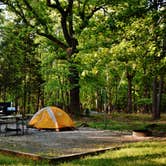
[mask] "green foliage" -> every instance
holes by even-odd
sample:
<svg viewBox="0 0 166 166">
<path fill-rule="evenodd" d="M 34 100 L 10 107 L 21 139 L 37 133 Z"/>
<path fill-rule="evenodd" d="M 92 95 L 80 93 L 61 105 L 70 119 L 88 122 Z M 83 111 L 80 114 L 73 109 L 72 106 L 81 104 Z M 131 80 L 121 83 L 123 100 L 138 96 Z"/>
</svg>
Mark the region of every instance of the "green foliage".
<svg viewBox="0 0 166 166">
<path fill-rule="evenodd" d="M 152 99 L 147 98 L 144 98 L 137 100 L 137 102 L 138 105 L 143 105 L 147 104 L 148 105 L 152 104 Z"/>
<path fill-rule="evenodd" d="M 3 36 L 2 40 L 1 45 L 0 44 L 1 49 L 0 53 L 2 58 L 0 63 L 1 67 L 1 96 L 0 100 L 14 101 L 22 107 L 24 106 L 26 110 L 30 110 L 28 107 L 32 107 L 30 109 L 34 110 L 36 106 L 36 103 L 34 102 L 29 103 L 26 105 L 27 100 L 31 98 L 33 101 L 37 101 L 37 96 L 40 90 L 43 81 L 40 69 L 40 60 L 38 56 L 37 50 L 36 46 L 38 46 L 33 42 L 34 36 L 33 32 L 24 25 L 19 24 L 10 22 L 9 23 L 3 26 L 2 28 L 3 32 Z M 25 94 L 30 96 L 26 97 L 25 98 Z M 5 76 L 7 75 L 8 77 Z"/>
<path fill-rule="evenodd" d="M 18 96 L 23 96 L 24 91 L 23 82 L 27 82 L 26 86 L 27 92 L 33 92 L 32 98 L 36 98 L 38 90 L 42 87 L 45 98 L 44 101 L 46 105 L 56 102 L 64 103 L 62 105 L 69 105 L 69 91 L 77 85 L 70 85 L 70 78 L 75 74 L 69 72 L 69 67 L 73 65 L 78 71 L 79 75 L 77 79 L 80 89 L 80 96 L 82 105 L 99 110 L 103 111 L 105 106 L 110 106 L 120 110 L 126 110 L 128 100 L 127 95 L 128 84 L 127 83 L 127 73 L 133 77 L 132 82 L 132 87 L 133 103 L 137 105 L 138 109 L 143 106 L 150 103 L 149 99 L 151 98 L 152 91 L 151 87 L 153 76 L 163 74 L 165 70 L 165 53 L 164 49 L 165 33 L 165 8 L 157 10 L 154 5 L 145 0 L 124 0 L 126 1 L 98 0 L 74 1 L 72 8 L 72 12 L 67 14 L 63 11 L 68 11 L 68 7 L 70 1 L 59 1 L 60 5 L 51 0 L 52 5 L 47 5 L 44 0 L 37 2 L 33 0 L 23 1 L 24 0 L 16 1 L 15 0 L 9 1 L 1 0 L 9 5 L 10 13 L 13 16 L 11 20 L 2 19 L 3 25 L 9 24 L 3 31 L 4 35 L 1 44 L 1 53 L 4 57 L 0 60 L 1 68 L 0 79 L 2 84 L 8 87 L 8 94 L 13 98 L 12 94 L 18 93 Z M 74 54 L 67 56 L 66 47 L 72 47 L 76 49 Z M 66 17 L 66 28 L 62 22 L 61 17 Z M 7 81 L 6 75 L 9 76 Z"/>
</svg>

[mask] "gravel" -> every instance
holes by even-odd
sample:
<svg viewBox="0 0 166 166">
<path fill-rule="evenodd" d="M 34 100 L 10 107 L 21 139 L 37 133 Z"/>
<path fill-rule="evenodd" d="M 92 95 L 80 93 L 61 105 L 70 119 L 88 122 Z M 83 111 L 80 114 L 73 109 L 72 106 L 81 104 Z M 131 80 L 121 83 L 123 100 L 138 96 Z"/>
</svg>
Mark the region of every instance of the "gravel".
<svg viewBox="0 0 166 166">
<path fill-rule="evenodd" d="M 32 129 L 32 128 L 28 129 L 28 132 L 23 135 L 15 135 L 15 132 L 10 132 L 6 135 L 3 133 L 1 133 L 0 138 L 0 149 L 5 149 L 17 151 L 25 153 L 29 153 L 44 156 L 53 157 L 57 157 L 65 155 L 81 153 L 83 153 L 110 147 L 114 147 L 122 145 L 123 143 L 130 142 L 141 141 L 146 139 L 150 139 L 152 137 L 133 137 L 131 132 L 125 132 L 105 130 L 99 130 L 86 127 L 81 127 L 76 130 L 70 131 L 65 131 L 57 132 L 53 131 L 43 130 Z"/>
</svg>

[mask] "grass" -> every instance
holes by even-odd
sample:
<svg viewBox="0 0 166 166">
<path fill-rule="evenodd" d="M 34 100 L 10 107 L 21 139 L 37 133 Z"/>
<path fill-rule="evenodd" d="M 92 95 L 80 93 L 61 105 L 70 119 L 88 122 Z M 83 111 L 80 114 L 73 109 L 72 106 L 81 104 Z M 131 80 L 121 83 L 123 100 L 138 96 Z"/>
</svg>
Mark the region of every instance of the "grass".
<svg viewBox="0 0 166 166">
<path fill-rule="evenodd" d="M 69 162 L 61 163 L 55 165 L 62 166 L 109 166 L 107 165 L 116 166 L 131 166 L 135 165 L 138 166 L 165 166 L 166 160 L 166 140 L 159 140 L 157 141 L 149 141 L 134 143 L 129 144 L 125 144 L 122 149 L 116 150 L 110 150 L 102 154 L 95 156 L 87 156 L 87 157 Z M 7 166 L 7 165 L 18 166 L 25 166 L 23 165 L 30 166 L 37 166 L 41 165 L 46 166 L 50 164 L 47 162 L 35 162 L 30 160 L 20 159 L 16 157 L 13 157 L 5 156 L 1 154 L 0 157 L 0 165 Z"/>
<path fill-rule="evenodd" d="M 162 131 L 166 132 L 166 115 L 162 115 L 161 119 L 157 121 L 153 121 L 150 114 L 132 114 L 116 113 L 116 112 L 109 115 L 107 115 L 107 117 L 104 115 L 97 115 L 89 117 L 86 117 L 80 121 L 78 119 L 76 125 L 79 126 L 83 121 L 88 124 L 89 127 L 95 128 L 106 129 L 111 130 L 130 131 L 138 129 L 145 129 L 148 125 L 152 124 L 156 124 L 156 129 Z"/>
<path fill-rule="evenodd" d="M 111 150 L 103 154 L 98 155 L 93 157 L 89 156 L 83 159 L 77 160 L 70 162 L 66 163 L 62 163 L 58 166 L 102 166 L 109 166 L 107 165 L 116 166 L 164 166 L 166 162 L 166 140 L 164 141 L 159 141 L 143 142 L 128 144 L 127 144 L 122 148 L 118 150 Z"/>
<path fill-rule="evenodd" d="M 11 165 L 12 166 L 41 166 L 41 165 L 45 166 L 49 165 L 47 161 L 35 161 L 23 158 L 17 157 L 18 156 L 13 156 L 7 155 L 9 156 L 2 154 L 0 154 L 0 166 L 7 166 Z"/>
<path fill-rule="evenodd" d="M 106 153 L 95 156 L 89 156 L 85 158 L 77 160 L 71 161 L 73 162 L 60 163 L 59 166 L 105 166 L 109 165 L 116 166 L 134 166 L 132 165 L 141 166 L 164 166 L 166 162 L 166 139 L 160 139 L 157 141 L 150 141 L 135 143 L 127 144 L 122 148 L 118 150 L 111 150 L 106 152 Z M 155 128 L 156 131 L 161 131 L 166 132 L 166 115 L 162 115 L 161 119 L 157 121 L 152 121 L 150 115 L 144 114 L 123 114 L 113 113 L 109 116 L 99 115 L 91 116 L 76 120 L 76 125 L 78 126 L 83 123 L 87 124 L 91 127 L 103 129 L 115 130 L 128 131 L 135 129 L 145 128 L 151 124 L 158 124 Z M 35 166 L 40 165 L 46 166 L 50 164 L 46 161 L 44 162 L 38 161 L 34 161 L 11 156 L 7 156 L 0 153 L 0 165 L 5 166 L 11 165 L 14 166 Z"/>
</svg>

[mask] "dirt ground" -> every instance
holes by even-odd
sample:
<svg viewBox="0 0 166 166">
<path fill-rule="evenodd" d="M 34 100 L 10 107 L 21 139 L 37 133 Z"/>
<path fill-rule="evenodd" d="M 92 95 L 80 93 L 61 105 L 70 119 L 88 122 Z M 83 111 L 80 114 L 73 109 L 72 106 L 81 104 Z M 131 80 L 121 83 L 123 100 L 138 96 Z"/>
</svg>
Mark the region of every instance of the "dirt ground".
<svg viewBox="0 0 166 166">
<path fill-rule="evenodd" d="M 124 132 L 104 130 L 98 130 L 86 127 L 81 127 L 76 130 L 72 131 L 66 131 L 60 132 L 41 130 L 40 131 L 36 129 L 29 129 L 28 132 L 23 135 L 16 135 L 12 133 L 7 134 L 6 136 L 3 134 L 0 135 L 0 149 L 6 149 L 11 150 L 38 155 L 49 157 L 58 157 L 67 155 L 71 154 L 75 154 L 88 152 L 101 149 L 104 148 L 114 147 L 122 145 L 123 143 L 130 142 L 140 141 L 144 140 L 153 139 L 152 137 L 138 137 L 132 136 L 132 133 L 128 132 Z"/>
</svg>

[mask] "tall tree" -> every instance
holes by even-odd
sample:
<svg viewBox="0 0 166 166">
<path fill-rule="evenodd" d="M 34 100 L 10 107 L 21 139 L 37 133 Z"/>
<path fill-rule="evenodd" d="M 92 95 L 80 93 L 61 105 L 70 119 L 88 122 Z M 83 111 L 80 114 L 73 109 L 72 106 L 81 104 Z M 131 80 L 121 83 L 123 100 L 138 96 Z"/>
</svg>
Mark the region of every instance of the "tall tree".
<svg viewBox="0 0 166 166">
<path fill-rule="evenodd" d="M 1 99 L 5 100 L 5 99 L 16 102 L 14 104 L 21 106 L 23 112 L 32 110 L 32 107 L 34 108 L 33 110 L 38 109 L 38 99 L 41 95 L 41 86 L 43 82 L 40 72 L 40 59 L 39 61 L 37 50 L 33 40 L 34 37 L 23 24 L 17 24 L 16 22 L 12 22 L 6 21 L 6 24 L 1 27 L 2 32 L 2 40 L 0 44 L 0 58 L 1 56 L 0 65 L 0 82 L 2 95 L 3 95 Z M 32 103 L 32 100 L 37 102 Z"/>
<path fill-rule="evenodd" d="M 153 114 L 152 115 L 153 119 L 159 119 L 160 117 L 160 109 L 162 92 L 163 76 L 163 67 L 160 67 L 161 62 L 164 57 L 165 57 L 164 46 L 165 34 L 165 30 L 162 30 L 160 26 L 164 19 L 165 15 L 166 8 L 165 7 L 166 3 L 165 0 L 150 0 L 150 8 L 153 14 L 152 17 L 153 23 L 153 40 L 155 45 L 154 64 L 156 64 L 155 71 L 153 71 L 153 85 L 152 106 L 152 110 Z M 163 8 L 163 10 L 162 11 L 159 9 Z M 159 83 L 158 81 L 159 79 Z"/>
<path fill-rule="evenodd" d="M 79 63 L 75 59 L 76 55 L 79 51 L 78 47 L 79 43 L 79 36 L 86 27 L 88 27 L 90 21 L 93 16 L 95 16 L 95 13 L 102 10 L 110 1 L 106 0 L 99 1 L 99 0 L 92 1 L 88 0 L 83 1 L 81 0 L 76 1 L 72 0 L 62 0 L 64 1 L 56 0 L 53 1 L 49 0 L 43 0 L 39 1 L 29 0 L 10 0 L 12 1 L 4 0 L 0 0 L 4 3 L 7 4 L 12 11 L 16 13 L 16 15 L 20 17 L 20 21 L 24 23 L 34 30 L 37 34 L 45 37 L 53 42 L 57 46 L 58 46 L 66 52 L 66 56 L 62 58 L 67 60 L 69 64 L 69 69 L 70 73 L 68 77 L 70 84 L 70 108 L 75 114 L 79 114 L 80 110 L 80 94 L 79 79 L 80 79 L 78 67 L 79 67 Z"/>
</svg>

